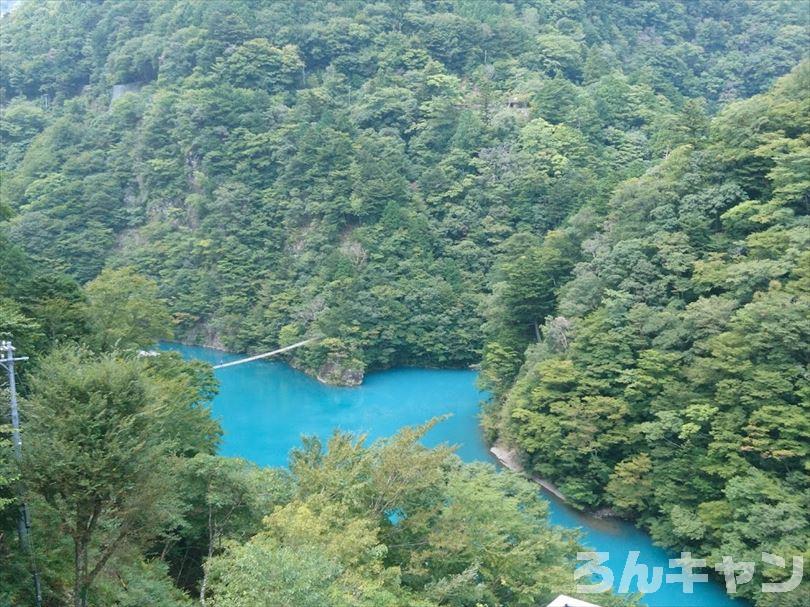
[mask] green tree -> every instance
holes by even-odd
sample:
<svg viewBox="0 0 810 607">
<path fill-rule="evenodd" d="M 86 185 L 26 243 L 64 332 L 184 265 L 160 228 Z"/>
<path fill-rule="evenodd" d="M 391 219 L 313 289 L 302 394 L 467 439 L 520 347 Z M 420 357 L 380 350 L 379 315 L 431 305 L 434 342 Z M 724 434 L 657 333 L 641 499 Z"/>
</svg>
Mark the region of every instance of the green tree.
<svg viewBox="0 0 810 607">
<path fill-rule="evenodd" d="M 265 518 L 263 530 L 243 544 L 233 543 L 210 561 L 212 604 L 220 606 L 272 605 L 284 601 L 300 604 L 421 606 L 479 604 L 535 605 L 546 602 L 561 592 L 573 592 L 574 581 L 570 574 L 576 549 L 575 538 L 547 525 L 548 506 L 530 483 L 510 473 L 500 473 L 485 463 L 464 467 L 446 446 L 430 450 L 416 443 L 437 420 L 419 428 L 405 428 L 397 435 L 366 446 L 363 439 L 336 432 L 325 446 L 315 438 L 305 440 L 303 447 L 293 452 L 290 469 L 295 482 L 292 500 Z M 614 604 L 614 597 L 605 597 L 605 604 Z"/>
<path fill-rule="evenodd" d="M 139 275 L 132 268 L 106 269 L 95 279 L 87 285 L 85 290 L 88 298 L 88 314 L 94 334 L 95 346 L 101 350 L 143 348 L 153 346 L 155 341 L 172 337 L 170 316 L 166 304 L 159 298 L 157 285 L 154 281 Z"/>
<path fill-rule="evenodd" d="M 244 541 L 260 530 L 263 517 L 273 510 L 275 505 L 288 499 L 291 491 L 288 477 L 281 471 L 260 468 L 243 460 L 226 458 L 201 453 L 188 460 L 182 470 L 181 482 L 184 489 L 183 499 L 192 507 L 183 515 L 188 529 L 184 531 L 178 544 L 172 548 L 169 558 L 182 555 L 184 563 L 199 558 L 199 565 L 203 573 L 199 585 L 200 604 L 206 604 L 209 568 L 206 563 L 216 554 L 220 553 L 227 542 Z M 191 554 L 192 550 L 201 554 Z M 193 572 L 194 568 L 186 565 Z"/>
<path fill-rule="evenodd" d="M 546 317 L 554 311 L 556 291 L 561 282 L 573 265 L 572 258 L 574 254 L 570 241 L 563 232 L 555 231 L 548 233 L 542 245 L 538 246 L 524 235 L 516 235 L 510 243 L 505 243 L 504 247 L 510 252 L 501 269 L 503 281 L 498 284 L 495 293 L 497 308 L 498 323 L 505 327 L 507 332 L 522 337 L 530 330 L 535 340 L 540 341 L 540 327 Z"/>
<path fill-rule="evenodd" d="M 717 564 L 724 554 L 803 553 L 809 522 L 797 507 L 808 489 L 804 473 L 809 435 L 805 344 L 810 338 L 807 262 L 809 245 L 803 199 L 806 178 L 796 167 L 806 148 L 807 105 L 801 106 L 797 87 L 807 79 L 805 64 L 777 83 L 771 92 L 729 106 L 706 128 L 701 125 L 699 104 L 686 105 L 672 132 L 685 142 L 657 167 L 619 187 L 601 214 L 575 216 L 562 229 L 581 243 L 582 259 L 550 305 L 564 315 L 565 325 L 547 322 L 542 341 L 526 350 L 526 362 L 512 379 L 501 349 L 518 341 L 504 332 L 492 331 L 486 350 L 484 378 L 499 386 L 498 403 L 488 409 L 487 426 L 501 441 L 520 448 L 532 471 L 555 482 L 571 501 L 590 508 L 610 506 L 648 527 L 655 540 L 674 549 L 689 549 Z M 756 584 L 741 590 L 759 605 L 771 605 L 771 598 L 756 591 Z M 543 283 L 522 279 L 526 299 L 541 292 Z M 776 571 L 757 571 L 755 580 L 778 578 Z M 532 276 L 530 263 L 516 277 Z M 800 602 L 805 596 L 799 591 L 787 600 Z M 507 250 L 507 261 L 518 257 Z"/>
<path fill-rule="evenodd" d="M 275 47 L 266 38 L 258 38 L 247 41 L 237 48 L 227 59 L 224 63 L 224 71 L 226 76 L 236 87 L 257 88 L 273 92 L 289 89 L 299 78 L 304 65 L 295 46 L 287 45 L 282 48 Z"/>
<path fill-rule="evenodd" d="M 111 558 L 129 546 L 143 547 L 170 528 L 181 512 L 176 462 L 172 459 L 177 446 L 163 429 L 173 412 L 161 392 L 161 386 L 146 374 L 141 361 L 122 359 L 110 354 L 97 359 L 73 350 L 58 350 L 41 362 L 37 375 L 31 381 L 30 394 L 25 401 L 27 444 L 24 467 L 28 491 L 42 497 L 58 518 L 60 529 L 73 543 L 73 580 L 72 603 L 78 607 L 87 607 L 94 583 Z"/>
<path fill-rule="evenodd" d="M 15 500 L 11 495 L 11 490 L 12 484 L 16 477 L 10 457 L 11 450 L 11 442 L 4 437 L 11 433 L 11 429 L 6 426 L 0 427 L 0 436 L 4 436 L 0 441 L 0 513 Z"/>
</svg>

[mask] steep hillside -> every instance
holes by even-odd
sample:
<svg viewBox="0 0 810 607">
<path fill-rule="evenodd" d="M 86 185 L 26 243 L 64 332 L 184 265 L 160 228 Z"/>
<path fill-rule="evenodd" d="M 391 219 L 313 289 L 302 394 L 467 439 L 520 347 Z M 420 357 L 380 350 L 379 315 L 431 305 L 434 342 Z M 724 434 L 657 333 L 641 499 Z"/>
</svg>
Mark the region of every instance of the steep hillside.
<svg viewBox="0 0 810 607">
<path fill-rule="evenodd" d="M 721 562 L 725 555 L 758 564 L 754 581 L 739 588 L 760 605 L 799 606 L 809 603 L 808 585 L 788 594 L 760 594 L 761 582 L 790 578 L 790 570 L 762 564 L 762 552 L 779 555 L 791 563 L 794 556 L 810 557 L 810 520 L 808 516 L 810 453 L 810 63 L 805 62 L 767 93 L 726 107 L 703 136 L 673 150 L 661 165 L 619 187 L 600 220 L 575 217 L 530 254 L 505 265 L 492 307 L 494 318 L 545 317 L 541 341 L 529 348 L 521 368 L 521 342 L 500 324 L 494 328 L 485 349 L 484 377 L 498 396 L 487 419 L 490 436 L 520 449 L 529 471 L 557 483 L 566 496 L 584 508 L 609 507 L 649 528 L 658 542 Z M 554 258 L 563 243 L 581 242 L 579 260 L 570 277 L 539 302 L 533 285 L 552 283 L 559 270 Z"/>
<path fill-rule="evenodd" d="M 85 282 L 106 266 L 132 266 L 156 279 L 175 317 L 177 338 L 243 350 L 267 349 L 315 333 L 331 338 L 299 355 L 298 364 L 314 371 L 328 360 L 359 370 L 402 364 L 463 365 L 479 360 L 493 261 L 525 249 L 583 205 L 600 211 L 618 182 L 640 175 L 680 145 L 703 136 L 708 117 L 723 103 L 762 91 L 797 62 L 807 42 L 806 11 L 798 2 L 473 2 L 288 2 L 159 0 L 23 3 L 2 21 L 2 196 L 10 239 L 36 258 Z M 524 346 L 535 332 L 521 324 L 517 331 Z"/>
</svg>

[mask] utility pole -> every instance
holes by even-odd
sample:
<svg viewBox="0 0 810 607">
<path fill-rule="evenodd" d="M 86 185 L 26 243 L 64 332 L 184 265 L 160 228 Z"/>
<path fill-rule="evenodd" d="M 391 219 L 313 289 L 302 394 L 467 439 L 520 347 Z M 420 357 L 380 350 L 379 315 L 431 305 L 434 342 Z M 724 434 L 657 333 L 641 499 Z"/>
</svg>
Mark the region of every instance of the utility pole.
<svg viewBox="0 0 810 607">
<path fill-rule="evenodd" d="M 14 362 L 28 360 L 28 357 L 14 357 L 14 348 L 11 341 L 0 341 L 0 356 L 4 353 L 5 357 L 0 357 L 0 365 L 7 370 L 10 398 L 12 433 L 12 440 L 15 459 L 19 465 L 22 461 L 22 446 L 19 415 L 16 390 L 16 381 L 14 367 Z M 18 531 L 21 548 L 30 555 L 32 566 L 36 606 L 41 607 L 42 601 L 40 579 L 34 560 L 32 548 L 29 539 L 30 520 L 26 503 L 25 503 L 21 494 L 19 508 Z"/>
</svg>

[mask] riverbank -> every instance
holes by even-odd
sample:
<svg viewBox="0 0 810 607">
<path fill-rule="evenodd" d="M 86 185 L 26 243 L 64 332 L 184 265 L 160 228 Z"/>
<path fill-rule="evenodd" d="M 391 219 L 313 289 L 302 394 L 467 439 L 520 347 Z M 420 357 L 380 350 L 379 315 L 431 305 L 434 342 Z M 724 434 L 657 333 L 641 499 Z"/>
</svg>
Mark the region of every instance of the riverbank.
<svg viewBox="0 0 810 607">
<path fill-rule="evenodd" d="M 510 449 L 497 441 L 490 449 L 490 453 L 505 467 L 513 471 L 518 473 L 537 484 L 547 492 L 555 497 L 565 504 L 574 507 L 559 488 L 551 482 L 535 475 L 527 474 L 520 460 L 519 452 L 515 449 Z M 623 519 L 616 512 L 609 508 L 602 508 L 595 511 L 582 511 L 583 514 L 598 519 Z"/>
<path fill-rule="evenodd" d="M 318 436 L 325 442 L 335 428 L 367 435 L 369 440 L 390 436 L 405 426 L 419 425 L 436 416 L 453 413 L 429 432 L 424 441 L 425 446 L 445 444 L 456 445 L 458 454 L 464 462 L 494 461 L 495 455 L 484 441 L 479 424 L 479 403 L 489 396 L 477 388 L 475 374 L 467 370 L 398 369 L 368 373 L 362 386 L 349 388 L 327 386 L 279 361 L 267 360 L 219 369 L 215 373 L 222 387 L 212 404 L 213 416 L 221 421 L 224 433 L 220 454 L 228 456 L 243 457 L 263 466 L 286 467 L 290 450 L 300 446 L 300 435 Z M 611 570 L 616 586 L 621 578 L 627 556 L 632 551 L 638 551 L 638 562 L 670 573 L 669 561 L 674 555 L 655 545 L 647 534 L 630 523 L 619 519 L 598 519 L 573 509 L 546 487 L 541 487 L 540 495 L 549 502 L 549 519 L 554 525 L 577 531 L 581 545 L 612 555 L 606 565 Z M 650 607 L 747 607 L 746 603 L 729 598 L 719 583 L 696 585 L 693 593 L 687 594 L 677 585 L 665 584 L 656 592 L 644 596 L 643 603 Z M 239 356 L 218 350 L 164 343 L 160 349 L 179 351 L 183 356 L 216 364 L 236 360 Z M 630 592 L 638 590 L 635 581 L 630 584 Z"/>
<path fill-rule="evenodd" d="M 341 388 L 354 388 L 362 385 L 368 374 L 379 373 L 397 369 L 405 369 L 443 371 L 480 371 L 480 363 L 472 363 L 455 366 L 443 366 L 430 364 L 418 365 L 397 365 L 389 367 L 366 369 L 363 362 L 340 352 L 330 352 L 323 363 L 317 368 L 306 366 L 301 359 L 291 355 L 272 357 L 265 360 L 284 363 L 326 386 Z M 232 352 L 225 347 L 218 335 L 211 331 L 186 332 L 187 339 L 163 340 L 163 344 L 172 344 L 186 348 L 197 348 L 218 351 L 234 360 L 253 356 L 259 352 Z M 318 336 L 317 340 L 325 339 Z"/>
</svg>

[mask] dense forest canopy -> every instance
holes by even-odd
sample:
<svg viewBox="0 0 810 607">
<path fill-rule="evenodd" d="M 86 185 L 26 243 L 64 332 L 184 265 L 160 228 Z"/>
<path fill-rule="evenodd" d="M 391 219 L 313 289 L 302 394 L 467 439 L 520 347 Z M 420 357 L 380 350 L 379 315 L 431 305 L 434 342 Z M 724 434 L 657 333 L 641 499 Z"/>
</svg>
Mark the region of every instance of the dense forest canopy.
<svg viewBox="0 0 810 607">
<path fill-rule="evenodd" d="M 0 238 L 0 338 L 10 337 L 31 358 L 20 371 L 25 445 L 22 467 L 17 466 L 0 427 L 0 605 L 33 605 L 30 557 L 15 538 L 16 494 L 22 490 L 34 515 L 31 537 L 45 606 L 188 607 L 197 603 L 219 607 L 277 607 L 281 605 L 350 607 L 533 606 L 563 592 L 575 594 L 576 533 L 548 525 L 548 505 L 529 481 L 484 464 L 463 465 L 448 446 L 428 450 L 416 442 L 440 419 L 369 445 L 365 438 L 337 432 L 326 442 L 311 436 L 290 457 L 289 470 L 261 468 L 243 460 L 216 456 L 222 430 L 210 415 L 209 404 L 217 388 L 210 366 L 182 361 L 176 353 L 142 356 L 138 353 L 171 330 L 167 305 L 156 297 L 157 283 L 128 269 L 106 270 L 82 288 L 74 280 L 32 260 L 6 240 Z M 608 607 L 632 607 L 636 602 L 607 595 L 599 600 Z"/>
<path fill-rule="evenodd" d="M 460 365 L 478 361 L 484 340 L 481 328 L 495 260 L 543 233 L 586 204 L 601 210 L 617 183 L 639 175 L 680 144 L 701 136 L 709 114 L 725 102 L 761 92 L 797 63 L 808 40 L 806 7 L 796 2 L 551 2 L 399 2 L 118 1 L 25 3 L 3 21 L 1 94 L 3 105 L 2 200 L 15 211 L 8 227 L 10 237 L 31 255 L 85 283 L 107 266 L 131 266 L 155 279 L 174 316 L 178 338 L 242 350 L 264 350 L 314 334 L 331 338 L 298 356 L 298 365 L 315 371 L 330 357 L 355 370 L 403 364 Z"/>
<path fill-rule="evenodd" d="M 566 496 L 587 508 L 610 507 L 649 526 L 654 539 L 674 548 L 688 547 L 715 562 L 732 553 L 752 558 L 764 552 L 808 557 L 810 530 L 808 511 L 810 459 L 810 349 L 810 63 L 805 62 L 767 93 L 725 107 L 700 140 L 677 148 L 654 170 L 617 188 L 598 227 L 584 230 L 576 217 L 558 232 L 550 232 L 529 259 L 517 258 L 506 271 L 494 317 L 532 302 L 534 283 L 551 280 L 558 271 L 555 255 L 563 241 L 581 242 L 581 253 L 569 279 L 556 287 L 539 343 L 528 347 L 523 366 L 509 330 L 494 331 L 485 349 L 484 378 L 499 397 L 486 418 L 491 436 L 520 449 L 531 472 L 559 483 Z M 760 605 L 802 605 L 810 600 L 806 585 L 789 598 L 761 595 Z"/>
<path fill-rule="evenodd" d="M 282 472 L 215 455 L 222 432 L 207 408 L 216 388 L 210 369 L 169 355 L 138 357 L 137 351 L 166 338 L 256 352 L 319 335 L 319 345 L 296 351 L 292 364 L 338 384 L 393 365 L 481 366 L 481 383 L 493 396 L 482 417 L 487 438 L 515 451 L 528 473 L 552 481 L 579 508 L 610 510 L 640 523 L 659 543 L 718 563 L 724 555 L 756 562 L 762 552 L 810 560 L 810 358 L 810 62 L 810 10 L 804 1 L 475 1 L 66 0 L 22 3 L 0 21 L 0 332 L 33 358 L 21 371 L 27 458 L 17 467 L 0 426 L 0 604 L 29 604 L 28 564 L 15 542 L 15 495 L 21 470 L 39 527 L 35 532 L 47 605 L 268 605 L 535 605 L 571 588 L 576 538 L 548 526 L 546 508 L 529 483 L 483 466 L 464 466 L 447 450 L 418 446 L 423 427 L 372 445 L 339 432 L 326 444 L 309 438 Z M 739 589 L 759 607 L 798 607 L 810 603 L 807 583 L 790 594 L 760 594 L 760 584 L 789 574 L 773 566 Z"/>
</svg>

